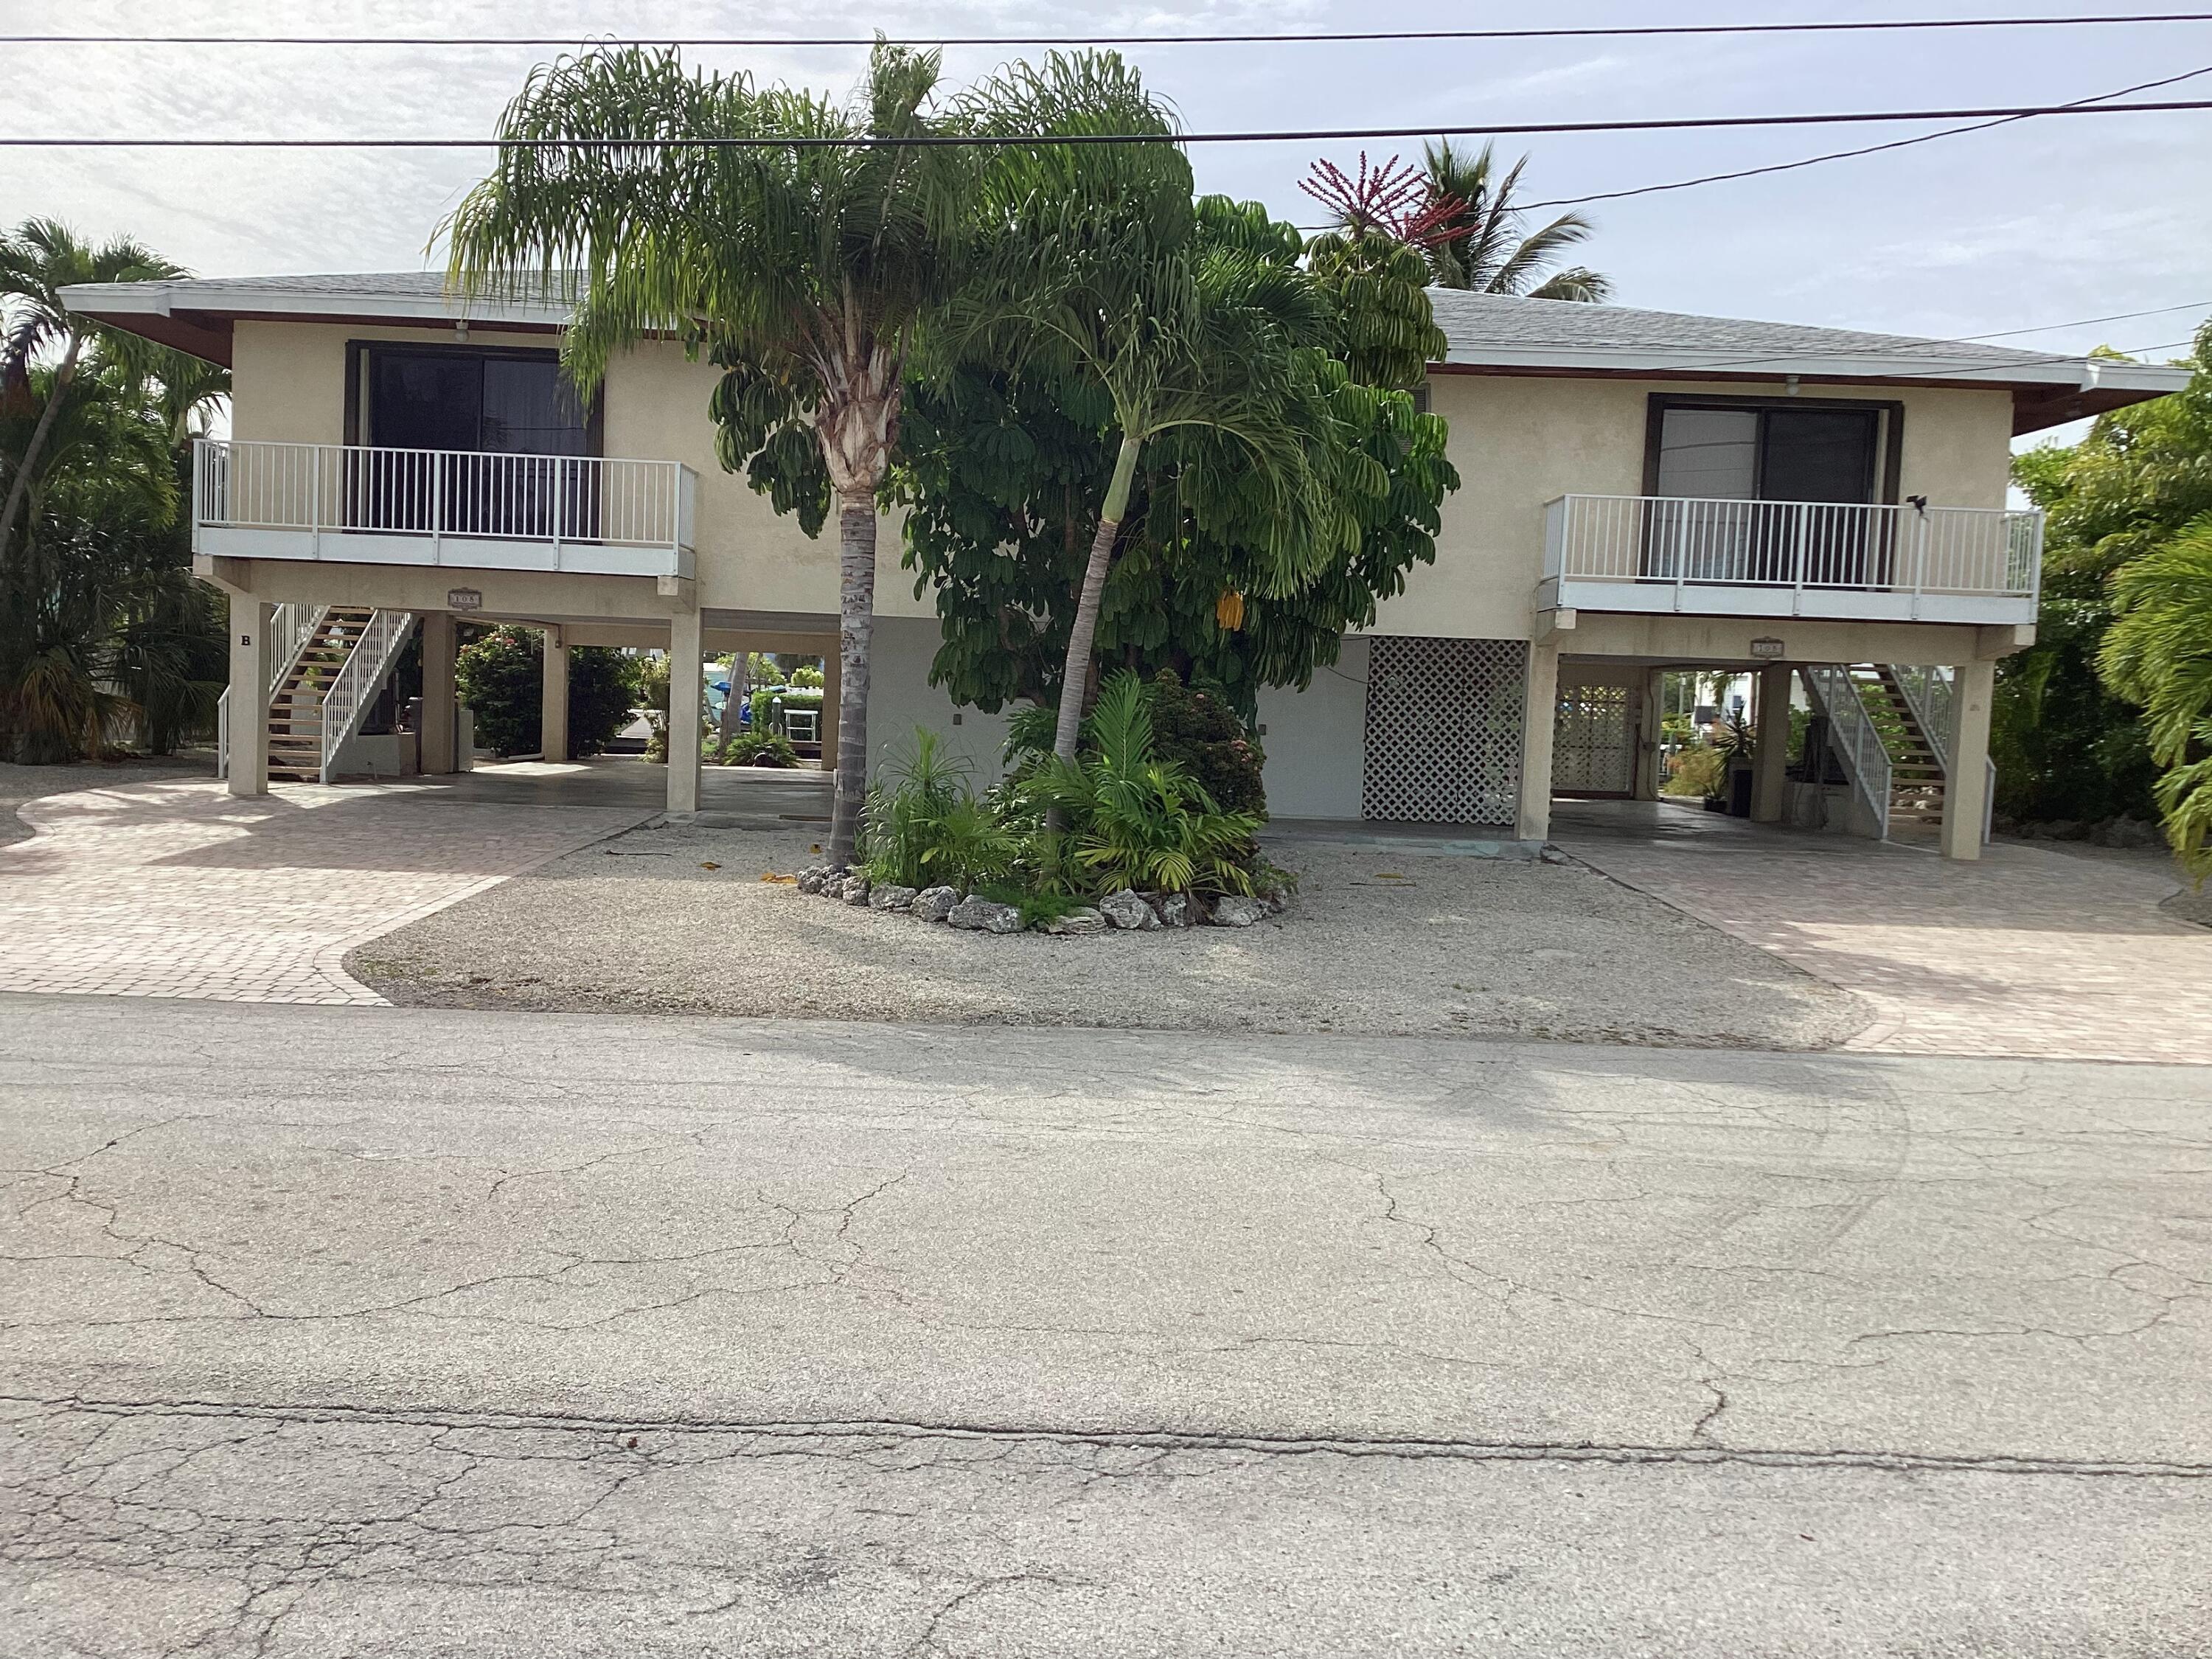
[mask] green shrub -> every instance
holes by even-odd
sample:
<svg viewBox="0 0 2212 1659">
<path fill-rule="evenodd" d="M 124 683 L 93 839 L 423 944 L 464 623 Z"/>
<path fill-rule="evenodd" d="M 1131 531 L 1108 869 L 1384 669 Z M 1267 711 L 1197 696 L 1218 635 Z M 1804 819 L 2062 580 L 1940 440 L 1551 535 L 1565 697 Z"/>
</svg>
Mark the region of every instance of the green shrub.
<svg viewBox="0 0 2212 1659">
<path fill-rule="evenodd" d="M 789 740 L 780 732 L 749 731 L 730 739 L 722 746 L 718 758 L 720 764 L 776 769 L 795 769 L 801 761 Z"/>
<path fill-rule="evenodd" d="M 1006 881 L 1015 870 L 1023 843 L 1019 832 L 1002 820 L 994 804 L 979 799 L 972 792 L 967 764 L 944 757 L 937 733 L 918 728 L 913 749 L 888 761 L 869 795 L 863 853 L 866 871 L 874 881 L 916 887 L 945 884 L 969 890 L 987 883 Z"/>
<path fill-rule="evenodd" d="M 817 688 L 774 686 L 755 690 L 750 693 L 748 700 L 751 713 L 750 729 L 757 732 L 781 729 L 781 723 L 775 717 L 775 705 L 780 702 L 784 708 L 821 708 L 824 703 L 824 692 Z"/>
<path fill-rule="evenodd" d="M 1699 746 L 1679 751 L 1670 761 L 1670 774 L 1664 788 L 1664 793 L 1711 798 L 1723 793 L 1727 760 L 1722 750 L 1710 746 Z"/>
<path fill-rule="evenodd" d="M 1066 846 L 1041 848 L 1039 864 L 1063 879 L 1071 868 L 1102 890 L 1126 887 L 1166 892 L 1249 893 L 1260 818 L 1252 813 L 1223 811 L 1184 768 L 1158 758 L 1146 687 L 1133 672 L 1125 670 L 1109 678 L 1085 729 L 1085 750 L 1073 765 L 1053 757 L 1042 762 L 1024 787 L 1025 793 L 1065 816 Z"/>
<path fill-rule="evenodd" d="M 1156 755 L 1164 763 L 1181 766 L 1222 811 L 1267 817 L 1262 775 L 1264 757 L 1237 714 L 1224 697 L 1201 685 L 1188 686 L 1171 671 L 1163 670 L 1151 684 L 1150 698 Z"/>
<path fill-rule="evenodd" d="M 600 754 L 631 720 L 637 701 L 637 659 L 611 647 L 580 647 L 572 648 L 568 693 L 569 742 L 572 754 L 579 758 Z"/>
<path fill-rule="evenodd" d="M 495 627 L 456 654 L 456 691 L 474 712 L 477 740 L 501 757 L 537 751 L 542 748 L 544 649 L 542 631 L 509 624 Z M 600 753 L 629 720 L 639 697 L 637 661 L 611 647 L 571 647 L 568 694 L 569 738 L 572 752 L 580 757 Z"/>
</svg>

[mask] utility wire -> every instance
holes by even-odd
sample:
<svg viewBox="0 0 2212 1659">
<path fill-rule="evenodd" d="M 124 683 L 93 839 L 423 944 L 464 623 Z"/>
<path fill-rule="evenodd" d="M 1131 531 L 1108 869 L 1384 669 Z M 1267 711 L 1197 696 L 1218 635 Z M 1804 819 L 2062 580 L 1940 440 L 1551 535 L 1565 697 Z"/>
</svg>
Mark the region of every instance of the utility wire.
<svg viewBox="0 0 2212 1659">
<path fill-rule="evenodd" d="M 1568 198 L 1514 204 L 1511 210 L 1517 213 L 1633 198 L 1802 168 L 1830 161 L 1856 158 L 1991 129 L 2030 118 L 2006 117 L 2000 119 L 1968 124 L 1875 145 L 1826 153 L 1788 161 L 1698 176 L 1668 182 Z M 2092 106 L 2212 74 L 2212 64 L 2177 75 L 2072 100 L 2074 105 Z M 1304 225 L 1297 228 L 1310 234 L 1342 228 L 1336 225 Z"/>
<path fill-rule="evenodd" d="M 1255 45 L 1626 39 L 1787 35 L 2212 22 L 2212 13 L 2156 12 L 1990 17 L 1474 29 L 1104 35 L 994 35 L 914 37 L 897 44 L 933 46 Z M 0 34 L 0 44 L 449 47 L 559 46 L 586 44 L 584 35 L 487 35 L 482 36 Z M 865 48 L 874 46 L 874 37 L 699 36 L 643 37 L 610 43 L 672 47 Z"/>
<path fill-rule="evenodd" d="M 1869 146 L 1831 152 L 1796 160 L 1642 186 L 1517 204 L 1524 210 L 1575 206 L 1677 191 L 1717 183 L 1800 169 L 1820 164 L 1907 148 L 2012 124 L 2029 117 L 2005 116 L 1996 119 L 1975 122 Z M 2194 79 L 2212 72 L 2211 64 L 2179 74 L 2074 100 L 2081 106 L 2094 105 Z"/>
<path fill-rule="evenodd" d="M 890 137 L 529 138 L 511 137 L 328 138 L 0 137 L 0 148 L 33 149 L 699 149 L 729 150 L 1066 145 L 1332 143 L 1411 138 L 1756 128 L 1943 119 L 1984 119 L 2186 112 L 2212 110 L 2212 100 L 2072 104 L 1990 107 L 1677 118 L 1577 122 L 1502 122 L 1479 125 L 1110 134 L 933 134 Z"/>
</svg>

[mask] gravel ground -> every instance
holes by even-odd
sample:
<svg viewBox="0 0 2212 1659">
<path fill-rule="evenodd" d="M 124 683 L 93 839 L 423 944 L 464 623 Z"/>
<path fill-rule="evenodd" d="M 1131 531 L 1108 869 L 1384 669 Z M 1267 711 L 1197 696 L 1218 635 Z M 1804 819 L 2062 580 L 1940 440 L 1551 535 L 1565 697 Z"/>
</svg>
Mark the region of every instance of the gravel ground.
<svg viewBox="0 0 2212 1659">
<path fill-rule="evenodd" d="M 761 878 L 809 862 L 811 833 L 655 826 L 579 853 L 360 947 L 346 969 L 398 1003 L 431 1006 L 1220 1030 L 1477 1035 L 1694 1046 L 1816 1048 L 1835 1044 L 1869 1023 L 1858 1000 L 1583 866 L 1490 861 L 1385 848 L 1297 843 L 1273 854 L 1301 875 L 1301 891 L 1285 915 L 1255 927 L 1081 938 L 978 935 L 839 905 Z"/>
<path fill-rule="evenodd" d="M 15 810 L 22 805 L 46 796 L 177 776 L 211 776 L 212 758 L 182 757 L 47 766 L 27 766 L 0 763 L 0 845 L 31 837 L 33 832 Z"/>
</svg>

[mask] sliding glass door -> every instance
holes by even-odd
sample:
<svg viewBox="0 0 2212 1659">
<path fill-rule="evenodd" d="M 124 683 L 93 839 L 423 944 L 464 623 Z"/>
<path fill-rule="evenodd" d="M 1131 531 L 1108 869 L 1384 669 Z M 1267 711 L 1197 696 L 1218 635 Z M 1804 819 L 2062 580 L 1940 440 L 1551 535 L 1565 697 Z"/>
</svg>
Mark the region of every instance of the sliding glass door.
<svg viewBox="0 0 2212 1659">
<path fill-rule="evenodd" d="M 1659 406 L 1654 484 L 1645 538 L 1644 575 L 1650 580 L 1767 585 L 1875 586 L 1885 579 L 1887 562 L 1863 507 L 1874 501 L 1880 410 L 1674 404 Z"/>
<path fill-rule="evenodd" d="M 590 416 L 562 376 L 554 354 L 371 346 L 363 349 L 362 374 L 365 448 L 350 458 L 347 492 L 356 521 L 367 527 L 448 535 L 584 540 L 597 536 L 599 470 L 585 460 L 592 448 Z"/>
</svg>

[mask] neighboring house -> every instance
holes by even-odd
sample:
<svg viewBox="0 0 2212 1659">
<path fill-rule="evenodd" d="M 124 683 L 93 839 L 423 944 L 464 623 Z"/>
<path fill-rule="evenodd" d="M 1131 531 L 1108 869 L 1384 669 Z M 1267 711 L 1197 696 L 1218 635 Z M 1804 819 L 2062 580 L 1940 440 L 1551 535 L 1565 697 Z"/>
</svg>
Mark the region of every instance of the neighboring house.
<svg viewBox="0 0 2212 1659">
<path fill-rule="evenodd" d="M 1464 486 L 1445 506 L 1437 556 L 1305 691 L 1262 694 L 1270 804 L 1279 816 L 1462 823 L 1533 841 L 1547 836 L 1553 793 L 1656 795 L 1661 670 L 1757 671 L 1765 708 L 1786 711 L 1796 672 L 1849 765 L 1856 828 L 1883 834 L 1893 799 L 1941 802 L 1944 851 L 1975 857 L 1987 804 L 1986 739 L 1993 664 L 2033 637 L 2041 519 L 2005 507 L 2011 438 L 2179 389 L 2181 371 L 1960 343 L 1440 290 L 1431 295 L 1451 348 L 1427 383 Z M 835 538 L 812 542 L 716 462 L 707 403 L 718 371 L 668 341 L 619 357 L 589 407 L 579 407 L 556 376 L 557 305 L 449 299 L 436 274 L 158 282 L 69 289 L 75 310 L 232 367 L 233 437 L 200 446 L 193 498 L 198 568 L 234 595 L 229 777 L 237 793 L 260 793 L 270 776 L 325 775 L 412 627 L 424 640 L 423 769 L 455 765 L 451 662 L 455 615 L 544 624 L 565 641 L 667 647 L 674 685 L 698 684 L 702 656 L 752 648 L 837 657 Z M 951 707 L 926 680 L 939 635 L 931 602 L 899 578 L 886 537 L 868 730 L 879 753 L 930 724 L 979 761 L 995 759 L 1003 720 Z M 696 810 L 697 710 L 673 713 L 669 808 Z M 1859 680 L 1893 694 L 1912 742 L 1886 750 L 1860 707 Z M 1753 815 L 1771 822 L 1793 811 L 1778 743 L 1760 767 Z M 557 752 L 566 652 L 549 652 L 549 752 Z"/>
</svg>

